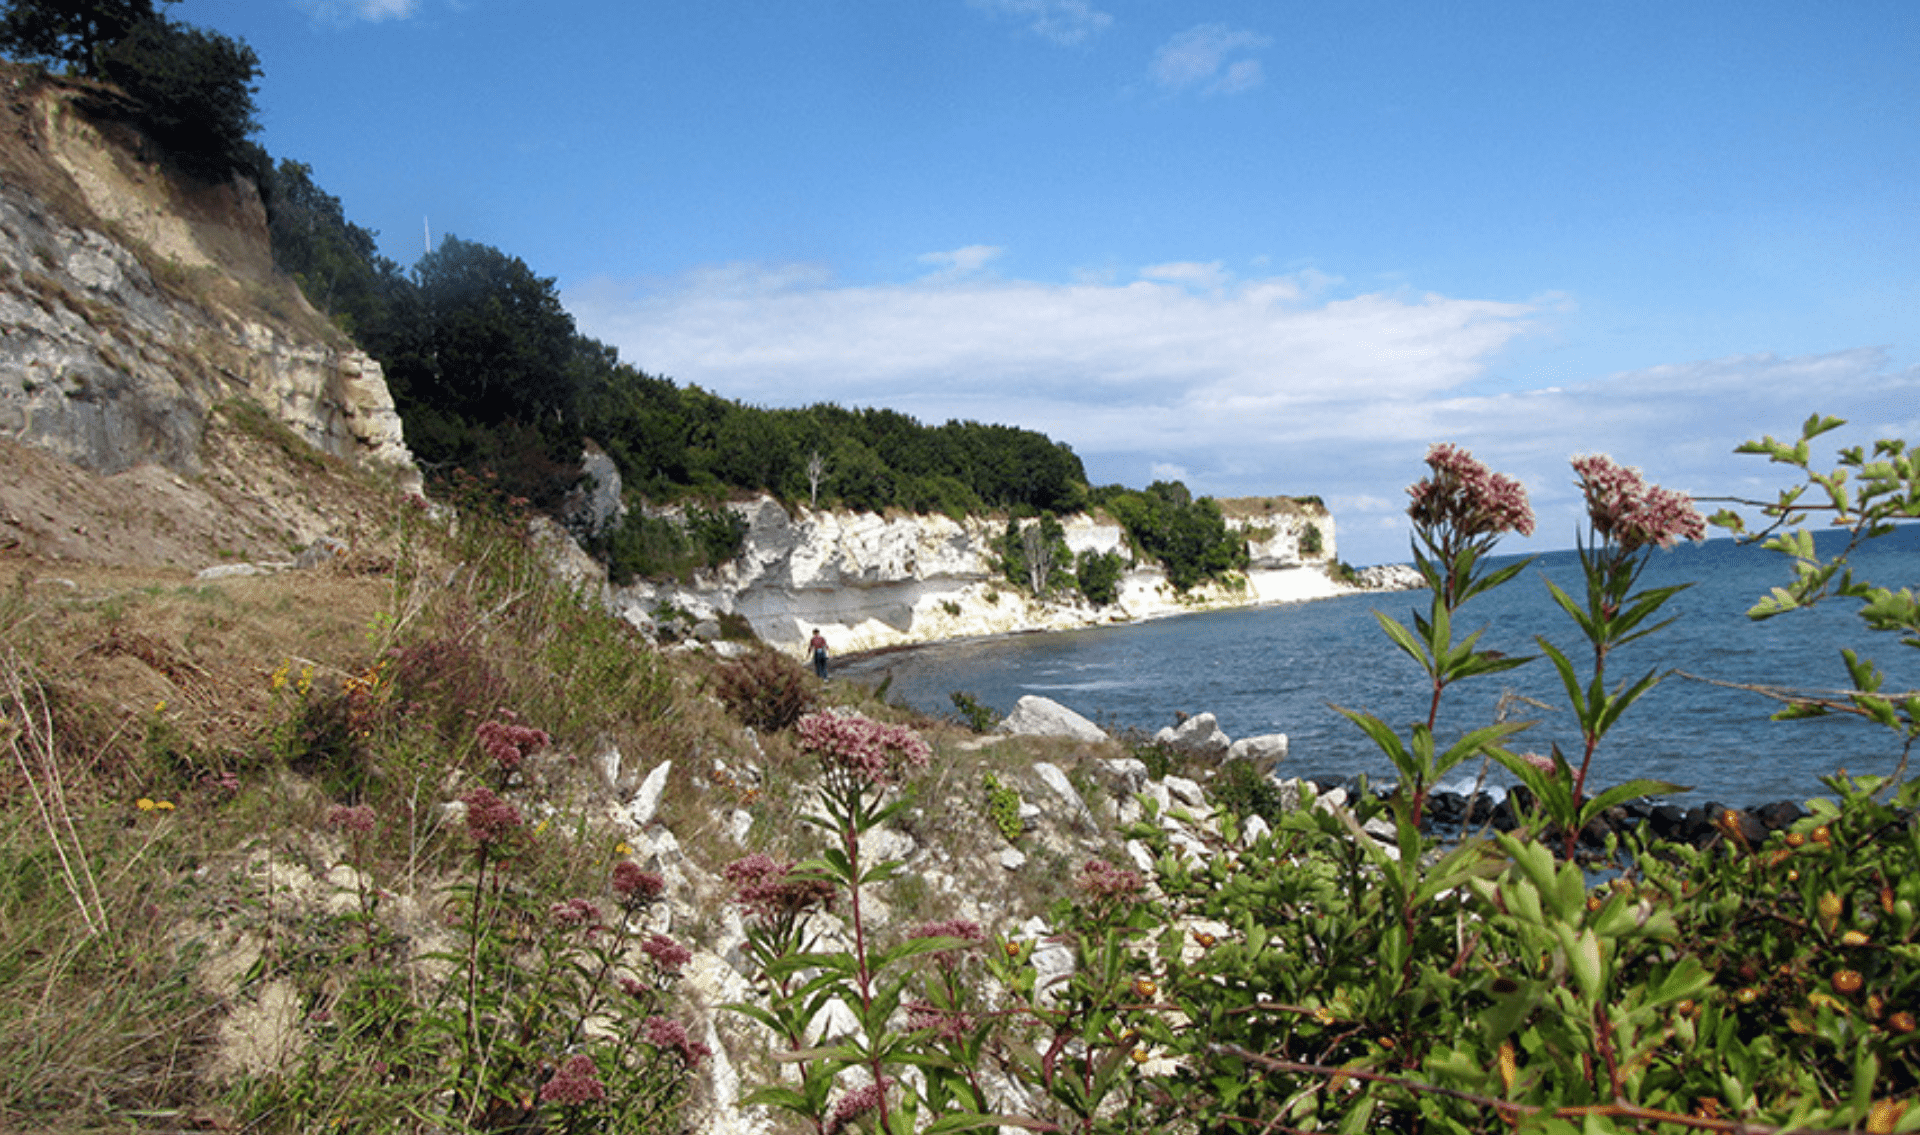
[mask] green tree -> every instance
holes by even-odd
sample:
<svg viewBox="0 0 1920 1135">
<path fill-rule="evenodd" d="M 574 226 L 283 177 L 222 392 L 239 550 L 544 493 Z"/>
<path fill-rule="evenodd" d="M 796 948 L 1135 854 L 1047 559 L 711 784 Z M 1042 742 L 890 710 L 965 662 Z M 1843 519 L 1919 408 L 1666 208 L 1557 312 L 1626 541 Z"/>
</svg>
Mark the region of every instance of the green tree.
<svg viewBox="0 0 1920 1135">
<path fill-rule="evenodd" d="M 151 0 L 10 0 L 0 12 L 0 50 L 19 60 L 44 63 L 64 63 L 86 77 L 103 78 L 103 51 L 127 38 L 138 25 L 161 19 Z"/>
<path fill-rule="evenodd" d="M 260 71 L 258 58 L 246 43 L 220 34 L 156 17 L 136 23 L 123 38 L 98 49 L 101 77 L 120 87 L 136 104 L 130 119 L 190 172 L 217 179 L 239 169 L 257 178 L 265 176 L 265 153 L 249 146 L 248 138 L 258 130 L 254 97 Z"/>
<path fill-rule="evenodd" d="M 403 408 L 429 408 L 451 418 L 483 427 L 514 421 L 544 428 L 557 424 L 578 427 L 577 401 L 572 384 L 576 348 L 574 323 L 560 303 L 552 278 L 537 277 L 523 261 L 491 247 L 449 236 L 413 268 L 417 310 L 397 312 L 400 326 L 385 327 L 373 352 L 387 362 L 389 379 Z"/>
<path fill-rule="evenodd" d="M 298 282 L 310 304 L 336 321 L 348 334 L 380 326 L 390 292 L 400 281 L 400 266 L 378 253 L 375 233 L 346 220 L 340 201 L 314 184 L 310 165 L 283 159 L 263 192 L 269 211 L 269 224 L 275 266 Z"/>
</svg>

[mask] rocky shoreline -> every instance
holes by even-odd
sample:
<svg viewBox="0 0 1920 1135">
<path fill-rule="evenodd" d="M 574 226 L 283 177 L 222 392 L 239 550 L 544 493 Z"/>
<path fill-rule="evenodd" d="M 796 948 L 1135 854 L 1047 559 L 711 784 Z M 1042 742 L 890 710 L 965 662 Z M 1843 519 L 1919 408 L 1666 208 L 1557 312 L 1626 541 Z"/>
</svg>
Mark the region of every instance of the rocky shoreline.
<svg viewBox="0 0 1920 1135">
<path fill-rule="evenodd" d="M 1738 807 L 1711 801 L 1686 807 L 1643 797 L 1606 810 L 1581 833 L 1580 846 L 1587 851 L 1600 851 L 1609 836 L 1620 836 L 1645 828 L 1657 842 L 1706 848 L 1731 841 L 1748 847 L 1763 844 L 1772 832 L 1786 830 L 1809 813 L 1799 802 L 1783 800 Z M 1216 765 L 1245 759 L 1262 765 L 1277 783 L 1290 783 L 1280 773 L 1290 745 L 1286 733 L 1231 739 L 1210 712 L 1190 716 L 1154 735 L 1152 743 L 1187 758 Z M 1467 794 L 1442 789 L 1429 795 L 1422 830 L 1463 835 L 1476 831 L 1512 831 L 1531 810 L 1531 795 L 1523 785 Z M 1048 698 L 1024 696 L 997 729 L 1008 734 L 1061 737 L 1090 742 L 1109 740 L 1109 735 L 1090 720 Z M 1321 798 L 1343 803 L 1360 787 L 1339 778 L 1305 778 Z M 1382 786 L 1367 786 L 1372 791 L 1384 793 Z"/>
</svg>

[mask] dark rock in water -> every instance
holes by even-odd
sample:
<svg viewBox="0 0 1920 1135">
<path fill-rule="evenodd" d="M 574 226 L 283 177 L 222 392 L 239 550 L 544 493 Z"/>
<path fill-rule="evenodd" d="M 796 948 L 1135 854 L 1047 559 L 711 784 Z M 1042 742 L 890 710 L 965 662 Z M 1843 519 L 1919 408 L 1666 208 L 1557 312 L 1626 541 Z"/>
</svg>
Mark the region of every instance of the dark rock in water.
<svg viewBox="0 0 1920 1135">
<path fill-rule="evenodd" d="M 1455 825 L 1464 822 L 1466 817 L 1466 799 L 1459 795 L 1451 792 L 1438 792 L 1429 796 L 1427 803 L 1427 814 L 1433 823 Z"/>
<path fill-rule="evenodd" d="M 1488 823 L 1492 818 L 1498 805 L 1486 795 L 1477 795 L 1471 799 L 1465 822 L 1471 825 L 1480 825 Z"/>
<path fill-rule="evenodd" d="M 1665 841 L 1677 840 L 1684 825 L 1685 813 L 1683 809 L 1671 804 L 1662 804 L 1651 807 L 1646 821 L 1654 838 Z"/>
<path fill-rule="evenodd" d="M 1676 837 L 1678 841 L 1701 846 L 1716 833 L 1715 821 L 1724 808 L 1717 801 L 1695 806 L 1686 812 Z"/>
<path fill-rule="evenodd" d="M 1732 818 L 1729 825 L 1749 849 L 1765 843 L 1769 834 L 1769 828 L 1755 812 L 1748 810 L 1741 810 L 1728 813 Z"/>
<path fill-rule="evenodd" d="M 1784 830 L 1807 814 L 1798 804 L 1790 801 L 1779 801 L 1754 809 L 1754 813 L 1767 830 L 1772 831 Z"/>
</svg>

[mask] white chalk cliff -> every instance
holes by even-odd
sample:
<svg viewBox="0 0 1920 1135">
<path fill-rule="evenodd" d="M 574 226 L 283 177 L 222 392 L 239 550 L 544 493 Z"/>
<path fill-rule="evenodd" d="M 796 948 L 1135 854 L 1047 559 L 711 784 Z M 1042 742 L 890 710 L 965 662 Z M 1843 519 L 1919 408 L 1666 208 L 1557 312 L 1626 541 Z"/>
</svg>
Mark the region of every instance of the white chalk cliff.
<svg viewBox="0 0 1920 1135">
<path fill-rule="evenodd" d="M 1116 603 L 1095 608 L 1076 593 L 1037 601 L 1005 581 L 992 545 L 1005 528 L 1005 519 L 889 515 L 786 508 L 768 497 L 729 505 L 749 522 L 744 545 L 736 559 L 687 583 L 640 583 L 610 590 L 611 603 L 630 621 L 646 626 L 662 604 L 708 619 L 724 613 L 745 617 L 762 641 L 797 651 L 818 627 L 836 654 L 965 637 L 1126 622 L 1183 612 L 1320 598 L 1349 592 L 1323 570 L 1334 557 L 1333 518 L 1320 510 L 1228 521 L 1249 533 L 1252 566 L 1228 585 L 1208 585 L 1178 595 L 1158 565 L 1134 562 L 1123 577 Z M 1078 515 L 1061 519 L 1072 552 L 1117 552 L 1132 560 L 1122 526 L 1104 518 Z M 1305 556 L 1299 548 L 1309 524 L 1319 531 L 1320 553 Z"/>
</svg>

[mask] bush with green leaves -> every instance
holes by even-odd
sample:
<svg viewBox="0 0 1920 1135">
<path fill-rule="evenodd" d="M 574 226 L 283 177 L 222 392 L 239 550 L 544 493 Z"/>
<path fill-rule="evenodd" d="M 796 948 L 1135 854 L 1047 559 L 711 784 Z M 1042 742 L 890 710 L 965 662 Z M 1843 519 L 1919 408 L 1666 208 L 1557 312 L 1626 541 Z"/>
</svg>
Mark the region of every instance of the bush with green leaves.
<svg viewBox="0 0 1920 1135">
<path fill-rule="evenodd" d="M 1087 600 L 1097 606 L 1111 605 L 1119 599 L 1119 584 L 1125 573 L 1127 565 L 1126 557 L 1117 551 L 1099 552 L 1088 550 L 1080 553 L 1075 570 L 1075 580 L 1080 591 Z"/>
</svg>

